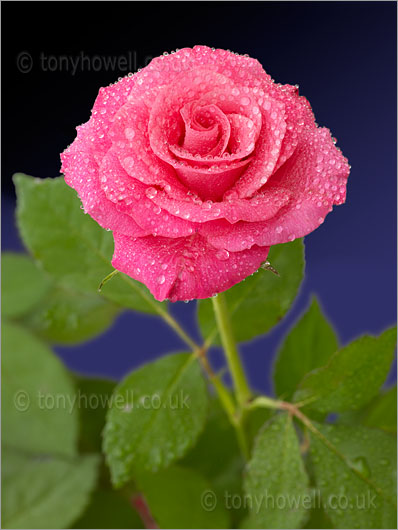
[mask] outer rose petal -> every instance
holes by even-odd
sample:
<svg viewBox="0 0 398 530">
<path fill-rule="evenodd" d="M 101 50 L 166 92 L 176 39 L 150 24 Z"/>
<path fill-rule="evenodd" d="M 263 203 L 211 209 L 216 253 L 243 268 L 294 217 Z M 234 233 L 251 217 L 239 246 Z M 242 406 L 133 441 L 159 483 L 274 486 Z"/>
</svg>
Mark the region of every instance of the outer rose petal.
<svg viewBox="0 0 398 530">
<path fill-rule="evenodd" d="M 189 220 L 195 223 L 204 223 L 212 220 L 225 218 L 231 223 L 235 223 L 240 220 L 251 221 L 263 221 L 276 215 L 282 207 L 288 203 L 291 193 L 281 186 L 277 189 L 273 188 L 269 189 L 265 189 L 250 199 L 239 199 L 236 192 L 230 190 L 225 194 L 222 202 L 203 201 L 196 196 L 192 195 L 182 195 L 177 198 L 170 198 L 167 193 L 160 191 L 155 194 L 152 201 L 172 214 Z M 201 225 L 196 228 L 201 229 Z"/>
<path fill-rule="evenodd" d="M 267 256 L 269 248 L 255 246 L 248 250 L 242 252 L 230 253 L 224 250 L 216 249 L 207 243 L 205 239 L 199 236 L 171 240 L 167 238 L 149 236 L 142 238 L 132 238 L 114 233 L 115 248 L 112 264 L 115 268 L 144 283 L 150 290 L 155 298 L 161 301 L 167 299 L 173 301 L 200 298 L 206 298 L 229 288 L 257 270 Z"/>
<path fill-rule="evenodd" d="M 63 172 L 65 177 L 65 181 L 68 185 L 76 190 L 82 202 L 85 212 L 98 222 L 103 228 L 111 230 L 118 230 L 120 233 L 136 237 L 144 236 L 152 232 L 141 227 L 129 216 L 117 210 L 116 206 L 109 200 L 108 200 L 100 186 L 98 174 L 98 168 L 94 158 L 93 154 L 77 151 L 75 142 L 72 148 L 68 149 L 61 155 L 62 165 L 61 172 Z"/>
<path fill-rule="evenodd" d="M 197 231 L 195 224 L 188 221 L 172 215 L 166 210 L 164 210 L 154 203 L 151 199 L 157 192 L 156 188 L 146 186 L 126 173 L 115 154 L 111 149 L 104 158 L 99 171 L 101 186 L 104 191 L 107 198 L 115 204 L 117 210 L 130 215 L 143 230 L 147 231 L 145 235 L 149 234 L 169 237 L 173 238 L 187 236 L 192 234 Z"/>
<path fill-rule="evenodd" d="M 111 149 L 116 153 L 123 168 L 130 175 L 144 183 L 149 185 L 168 186 L 172 189 L 188 190 L 179 182 L 173 168 L 158 158 L 153 152 L 150 147 L 148 133 L 148 128 L 149 112 L 143 101 L 139 101 L 134 104 L 131 102 L 125 104 L 117 113 L 111 129 L 109 133 L 112 140 L 112 145 Z"/>
<path fill-rule="evenodd" d="M 298 88 L 290 85 L 271 84 L 267 89 L 267 93 L 284 104 L 285 112 L 285 119 L 287 126 L 278 160 L 274 172 L 292 155 L 299 142 L 302 133 L 305 127 L 314 129 L 315 123 L 314 116 L 310 105 L 306 98 L 298 95 Z"/>
<path fill-rule="evenodd" d="M 133 98 L 138 96 L 144 98 L 147 104 L 151 105 L 163 87 L 173 82 L 178 74 L 197 68 L 205 67 L 228 77 L 238 84 L 249 87 L 259 86 L 271 82 L 271 78 L 264 70 L 261 64 L 255 59 L 246 56 L 242 56 L 220 49 L 212 49 L 206 46 L 195 46 L 191 48 L 184 48 L 175 53 L 163 55 L 152 60 L 146 68 L 134 75 L 135 84 Z"/>
<path fill-rule="evenodd" d="M 118 111 L 127 101 L 129 95 L 136 81 L 135 77 L 125 77 L 118 82 L 107 87 L 101 88 L 94 104 L 89 122 L 90 126 L 90 136 L 87 138 L 88 144 L 91 144 L 95 158 L 100 161 L 111 145 L 111 140 L 109 136 L 109 131 L 112 125 L 115 115 Z"/>
<path fill-rule="evenodd" d="M 217 221 L 202 225 L 201 232 L 209 241 L 213 245 L 219 248 L 225 248 L 232 251 L 240 251 L 253 245 L 272 245 L 286 242 L 305 235 L 316 229 L 323 222 L 326 215 L 331 211 L 334 204 L 342 204 L 345 200 L 347 179 L 349 174 L 348 162 L 333 143 L 328 129 L 315 129 L 306 132 L 294 154 L 268 182 L 277 189 L 281 186 L 286 187 L 291 193 L 292 200 L 272 218 L 264 222 L 241 222 L 231 225 L 225 221 Z"/>
</svg>

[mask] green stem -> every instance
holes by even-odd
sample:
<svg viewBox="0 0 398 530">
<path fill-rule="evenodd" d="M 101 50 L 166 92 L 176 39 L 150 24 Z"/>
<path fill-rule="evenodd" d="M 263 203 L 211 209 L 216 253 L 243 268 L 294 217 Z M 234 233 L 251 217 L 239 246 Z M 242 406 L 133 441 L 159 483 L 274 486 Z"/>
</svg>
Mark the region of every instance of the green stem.
<svg viewBox="0 0 398 530">
<path fill-rule="evenodd" d="M 161 310 L 157 309 L 159 315 L 180 337 L 190 348 L 193 352 L 200 350 L 200 346 L 195 343 L 189 336 L 175 319 L 166 311 Z"/>
<path fill-rule="evenodd" d="M 236 416 L 235 404 L 229 392 L 221 380 L 212 370 L 206 356 L 207 347 L 205 345 L 201 347 L 191 338 L 169 312 L 159 305 L 155 303 L 151 297 L 144 294 L 140 291 L 141 296 L 154 308 L 157 313 L 175 332 L 190 348 L 200 360 L 204 369 L 215 389 L 221 404 L 234 428 L 236 429 L 238 440 L 242 448 L 242 452 L 247 456 L 248 452 L 247 444 L 241 423 Z M 115 269 L 101 283 L 99 287 L 99 292 L 104 284 L 120 272 Z M 245 402 L 250 396 L 250 392 L 246 393 Z M 129 282 L 133 289 L 137 290 L 134 284 Z M 241 368 L 243 379 L 245 381 L 242 366 Z M 237 360 L 239 363 L 239 358 L 236 351 Z"/>
<path fill-rule="evenodd" d="M 232 326 L 230 321 L 225 297 L 223 293 L 219 293 L 216 297 L 212 298 L 213 306 L 220 335 L 225 354 L 233 381 L 237 400 L 240 407 L 244 406 L 250 398 L 251 394 L 244 371 L 234 339 Z"/>
</svg>

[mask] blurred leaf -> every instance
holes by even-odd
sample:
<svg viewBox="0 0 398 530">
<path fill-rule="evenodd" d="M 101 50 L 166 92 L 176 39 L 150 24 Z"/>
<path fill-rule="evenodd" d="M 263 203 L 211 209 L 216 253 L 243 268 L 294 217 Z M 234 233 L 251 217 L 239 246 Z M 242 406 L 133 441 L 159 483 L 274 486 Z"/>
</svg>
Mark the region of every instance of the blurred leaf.
<svg viewBox="0 0 398 530">
<path fill-rule="evenodd" d="M 120 308 L 97 294 L 84 292 L 78 292 L 68 287 L 54 284 L 50 291 L 34 310 L 24 317 L 20 322 L 26 327 L 30 329 L 41 338 L 53 343 L 73 344 L 85 341 L 94 337 L 105 331 L 113 322 Z"/>
<path fill-rule="evenodd" d="M 363 419 L 363 423 L 367 426 L 381 429 L 391 433 L 397 434 L 397 386 L 395 386 L 380 394 L 370 405 Z"/>
<path fill-rule="evenodd" d="M 165 467 L 184 455 L 198 437 L 205 423 L 208 399 L 206 385 L 197 359 L 191 354 L 180 353 L 165 356 L 132 372 L 117 387 L 113 395 L 112 405 L 107 415 L 107 421 L 104 433 L 104 451 L 111 470 L 112 480 L 116 486 L 120 486 L 134 476 L 134 471 L 147 470 L 153 472 Z"/>
<path fill-rule="evenodd" d="M 352 411 L 348 411 L 339 415 L 337 422 L 350 425 L 360 423 L 366 426 L 377 428 L 395 435 L 397 432 L 397 387 L 395 386 L 389 389 L 381 392 L 373 400 L 360 410 Z"/>
<path fill-rule="evenodd" d="M 11 323 L 3 323 L 2 336 L 2 379 L 3 383 L 2 388 L 2 441 L 6 446 L 34 452 L 49 452 L 61 455 L 74 455 L 76 446 L 78 431 L 78 412 L 73 405 L 75 398 L 75 390 L 72 380 L 60 361 L 49 349 L 36 338 L 19 326 Z"/>
<path fill-rule="evenodd" d="M 247 472 L 244 484 L 245 490 L 251 500 L 250 514 L 247 523 L 249 528 L 299 528 L 305 519 L 308 513 L 304 505 L 304 498 L 310 498 L 308 487 L 309 482 L 301 456 L 299 443 L 291 417 L 286 412 L 275 416 L 266 424 L 258 436 L 253 451 L 252 457 L 247 466 Z"/>
<path fill-rule="evenodd" d="M 62 177 L 51 179 L 40 179 L 17 173 L 14 178 L 17 194 L 17 219 L 21 236 L 26 246 L 49 273 L 77 289 L 96 293 L 100 283 L 113 269 L 111 262 L 113 251 L 113 238 L 111 233 L 103 229 L 89 216 L 84 214 L 80 206 L 80 201 L 73 190 L 67 186 Z M 121 273 L 105 285 L 101 292 L 107 298 L 125 307 L 150 313 L 156 313 L 156 307 L 162 307 L 142 284 Z"/>
<path fill-rule="evenodd" d="M 393 360 L 396 341 L 396 328 L 391 328 L 378 337 L 363 336 L 335 353 L 330 359 L 327 365 L 317 369 L 305 376 L 294 396 L 296 402 L 303 400 L 313 400 L 307 407 L 322 412 L 339 412 L 352 409 L 359 409 L 368 402 L 376 395 L 387 376 Z"/>
<path fill-rule="evenodd" d="M 33 335 L 14 323 L 3 323 L 2 346 L 2 519 L 3 528 L 65 528 L 77 518 L 88 502 L 90 493 L 96 482 L 99 457 L 94 455 L 81 458 L 77 456 L 78 414 L 77 397 L 72 379 L 57 357 Z"/>
<path fill-rule="evenodd" d="M 279 273 L 279 277 L 261 268 L 254 274 L 225 292 L 236 340 L 240 342 L 249 340 L 266 332 L 278 323 L 287 312 L 296 296 L 304 274 L 304 246 L 302 238 L 293 242 L 274 246 L 270 250 L 268 259 Z M 211 299 L 198 301 L 198 317 L 201 330 L 204 338 L 213 337 L 215 343 L 219 344 L 219 340 L 216 336 L 216 330 Z"/>
<path fill-rule="evenodd" d="M 3 257 L 3 296 L 3 314 L 20 322 L 23 326 L 28 328 L 41 338 L 52 343 L 78 343 L 93 337 L 104 331 L 113 321 L 120 308 L 102 297 L 96 293 L 79 292 L 69 285 L 65 285 L 46 275 L 28 255 L 4 253 Z"/>
<path fill-rule="evenodd" d="M 338 341 L 333 329 L 322 313 L 316 298 L 314 296 L 308 309 L 287 335 L 278 353 L 275 365 L 274 378 L 276 394 L 286 400 L 290 400 L 299 383 L 308 372 L 325 364 L 333 353 L 338 349 Z"/>
<path fill-rule="evenodd" d="M 351 427 L 340 425 L 316 425 L 320 435 L 311 434 L 311 453 L 315 475 L 324 503 L 325 510 L 336 528 L 396 528 L 396 441 L 389 435 L 377 430 L 359 426 Z"/>
<path fill-rule="evenodd" d="M 67 458 L 42 454 L 26 454 L 5 450 L 2 455 L 2 528 L 67 528 L 79 515 L 89 500 L 90 493 L 95 484 L 99 458 L 95 455 L 89 455 L 82 457 Z"/>
<path fill-rule="evenodd" d="M 77 393 L 79 401 L 80 427 L 79 445 L 82 452 L 101 452 L 102 431 L 105 425 L 106 414 L 110 406 L 113 392 L 116 385 L 114 381 L 98 378 L 87 378 L 80 376 L 76 376 Z"/>
<path fill-rule="evenodd" d="M 309 518 L 304 527 L 302 528 L 309 529 L 330 529 L 334 528 L 334 527 L 330 519 L 327 515 L 322 506 L 317 506 L 310 510 Z"/>
<path fill-rule="evenodd" d="M 249 443 L 249 447 L 253 447 L 256 439 L 261 429 L 267 421 L 269 421 L 275 412 L 274 410 L 260 407 L 252 408 L 245 411 L 244 426 L 245 430 Z"/>
<path fill-rule="evenodd" d="M 19 317 L 35 307 L 46 293 L 50 287 L 51 283 L 44 272 L 40 270 L 28 255 L 5 252 L 2 255 L 2 280 L 1 284 L 2 288 L 2 315 L 11 318 Z"/>
<path fill-rule="evenodd" d="M 198 471 L 180 467 L 173 467 L 152 475 L 146 474 L 139 479 L 138 484 L 148 504 L 150 511 L 160 528 L 228 528 L 228 515 L 223 505 L 214 501 L 214 492 L 209 484 Z"/>
<path fill-rule="evenodd" d="M 130 502 L 119 493 L 111 490 L 97 490 L 92 494 L 90 502 L 82 516 L 74 523 L 73 528 L 80 529 L 109 529 L 113 528 L 122 529 L 135 529 L 144 528 L 140 518 Z"/>
<path fill-rule="evenodd" d="M 224 411 L 214 396 L 210 402 L 208 418 L 204 430 L 198 440 L 181 462 L 182 466 L 197 470 L 210 482 L 219 504 L 224 503 L 224 496 L 226 492 L 235 495 L 242 496 L 242 474 L 244 463 L 238 443 L 236 433 Z M 235 527 L 241 515 L 238 510 L 230 511 L 230 515 L 234 518 L 233 527 Z"/>
</svg>

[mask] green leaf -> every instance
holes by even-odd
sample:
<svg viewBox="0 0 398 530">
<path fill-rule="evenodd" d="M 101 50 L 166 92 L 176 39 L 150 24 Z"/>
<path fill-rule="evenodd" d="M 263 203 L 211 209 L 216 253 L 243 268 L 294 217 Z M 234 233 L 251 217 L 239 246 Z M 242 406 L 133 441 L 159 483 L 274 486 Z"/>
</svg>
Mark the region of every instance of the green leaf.
<svg viewBox="0 0 398 530">
<path fill-rule="evenodd" d="M 391 328 L 378 337 L 365 336 L 358 339 L 335 353 L 330 359 L 327 365 L 317 369 L 306 376 L 301 383 L 299 389 L 294 396 L 295 401 L 310 400 L 308 407 L 320 412 L 339 412 L 358 409 L 367 403 L 376 395 L 387 376 L 393 360 L 396 341 L 396 328 Z"/>
<path fill-rule="evenodd" d="M 54 284 L 47 296 L 27 315 L 20 321 L 23 326 L 28 328 L 43 339 L 52 343 L 71 344 L 79 343 L 95 337 L 106 330 L 113 322 L 120 308 L 97 294 L 84 292 L 79 292 L 68 286 Z"/>
<path fill-rule="evenodd" d="M 396 442 L 391 436 L 380 431 L 359 426 L 351 427 L 339 425 L 325 425 L 315 424 L 320 434 L 311 433 L 311 454 L 316 480 L 321 493 L 325 509 L 336 528 L 396 528 Z"/>
<path fill-rule="evenodd" d="M 36 452 L 49 452 L 61 455 L 74 455 L 78 431 L 78 412 L 74 406 L 75 390 L 71 379 L 61 363 L 46 346 L 28 332 L 15 324 L 3 323 L 2 336 L 2 379 L 5 384 L 2 385 L 2 423 L 3 443 L 14 448 Z"/>
<path fill-rule="evenodd" d="M 212 482 L 214 487 L 217 481 L 221 484 L 221 489 L 225 489 L 231 485 L 230 480 L 232 474 L 236 477 L 243 470 L 243 462 L 235 431 L 217 399 L 213 397 L 210 402 L 209 413 L 205 427 L 195 445 L 184 458 L 181 463 L 184 466 L 196 469 Z M 236 484 L 236 478 L 232 481 Z"/>
<path fill-rule="evenodd" d="M 315 503 L 315 505 L 311 511 L 308 520 L 303 528 L 308 529 L 330 529 L 334 528 L 330 519 L 326 514 L 323 508 Z"/>
<path fill-rule="evenodd" d="M 67 186 L 62 177 L 51 179 L 39 179 L 16 173 L 14 178 L 17 194 L 17 220 L 21 236 L 26 246 L 49 273 L 77 289 L 90 292 L 96 292 L 101 281 L 112 271 L 111 260 L 113 252 L 113 238 L 111 233 L 103 229 L 92 219 L 81 210 L 80 201 L 73 190 Z M 145 286 L 121 273 L 105 285 L 101 293 L 107 298 L 125 307 L 154 314 L 162 305 L 154 299 Z"/>
<path fill-rule="evenodd" d="M 2 316 L 13 318 L 23 315 L 35 307 L 48 290 L 51 283 L 44 272 L 38 268 L 31 258 L 26 255 L 7 252 L 2 253 Z"/>
<path fill-rule="evenodd" d="M 197 471 L 191 469 L 179 467 L 174 467 L 152 475 L 146 474 L 139 479 L 138 484 L 145 497 L 152 515 L 157 522 L 160 528 L 227 528 L 228 518 L 226 510 L 221 503 L 214 502 L 215 494 L 210 485 Z"/>
<path fill-rule="evenodd" d="M 117 492 L 110 490 L 105 489 L 96 491 L 92 494 L 90 502 L 82 516 L 74 523 L 73 528 L 80 529 L 108 529 L 112 528 L 123 529 L 133 529 L 144 528 L 141 520 L 129 501 Z"/>
<path fill-rule="evenodd" d="M 256 273 L 225 292 L 236 341 L 246 341 L 266 332 L 279 322 L 289 309 L 297 294 L 304 272 L 304 247 L 303 240 L 299 239 L 293 242 L 272 247 L 269 254 L 269 260 L 279 273 L 279 277 L 260 268 Z M 219 339 L 216 340 L 216 330 L 211 300 L 201 300 L 198 305 L 198 318 L 203 337 L 210 338 L 219 344 Z"/>
<path fill-rule="evenodd" d="M 314 297 L 309 308 L 289 332 L 284 341 L 278 353 L 275 365 L 274 378 L 276 394 L 286 400 L 291 398 L 298 385 L 307 373 L 325 364 L 333 353 L 338 349 L 338 341 L 333 329 L 322 313 L 316 298 Z"/>
<path fill-rule="evenodd" d="M 106 414 L 110 406 L 113 392 L 117 383 L 110 380 L 97 378 L 87 378 L 77 375 L 76 379 L 77 393 L 79 401 L 80 424 L 79 447 L 82 452 L 101 452 L 101 437 L 105 424 Z"/>
<path fill-rule="evenodd" d="M 90 493 L 96 482 L 98 459 L 97 455 L 88 455 L 84 457 L 76 457 L 72 459 L 56 457 L 48 455 L 28 455 L 10 451 L 3 451 L 2 466 L 2 528 L 67 528 L 78 516 L 88 502 Z"/>
<path fill-rule="evenodd" d="M 128 375 L 116 389 L 113 396 L 112 405 L 107 415 L 107 421 L 104 433 L 104 451 L 111 470 L 112 481 L 118 487 L 135 475 L 134 471 L 146 470 L 156 471 L 167 466 L 184 455 L 197 438 L 205 422 L 208 402 L 206 384 L 203 378 L 198 361 L 192 354 L 180 353 L 166 356 L 146 365 Z"/>
<path fill-rule="evenodd" d="M 252 448 L 259 433 L 265 423 L 269 421 L 272 416 L 274 415 L 275 411 L 271 409 L 262 407 L 257 407 L 255 408 L 250 408 L 245 411 L 244 419 L 243 423 L 249 447 Z"/>
<path fill-rule="evenodd" d="M 90 493 L 95 486 L 99 457 L 92 455 L 83 458 L 77 457 L 78 413 L 78 403 L 72 379 L 57 357 L 33 335 L 14 323 L 4 323 L 2 337 L 2 457 L 2 525 L 8 528 L 65 528 L 77 518 L 88 501 Z"/>
<path fill-rule="evenodd" d="M 182 466 L 197 470 L 210 482 L 218 503 L 224 504 L 224 497 L 226 492 L 232 495 L 242 496 L 242 474 L 244 463 L 237 439 L 236 433 L 217 398 L 213 397 L 210 402 L 209 413 L 205 427 L 198 440 L 181 462 Z M 229 514 L 234 518 L 232 527 L 236 527 L 241 516 L 241 511 L 230 509 Z"/>
<path fill-rule="evenodd" d="M 373 400 L 365 414 L 362 422 L 367 426 L 381 429 L 394 434 L 397 434 L 397 385 L 383 392 Z"/>
<path fill-rule="evenodd" d="M 373 400 L 360 410 L 354 411 L 350 411 L 340 414 L 337 422 L 350 425 L 359 423 L 366 426 L 377 428 L 392 434 L 397 434 L 397 387 L 395 386 L 389 389 L 381 391 Z"/>
<path fill-rule="evenodd" d="M 252 457 L 247 466 L 247 473 L 244 484 L 246 492 L 252 504 L 249 519 L 249 528 L 299 528 L 307 516 L 307 511 L 305 507 L 305 499 L 310 497 L 308 490 L 308 479 L 301 456 L 299 442 L 293 424 L 292 419 L 286 412 L 275 416 L 266 424 L 257 438 Z"/>
</svg>

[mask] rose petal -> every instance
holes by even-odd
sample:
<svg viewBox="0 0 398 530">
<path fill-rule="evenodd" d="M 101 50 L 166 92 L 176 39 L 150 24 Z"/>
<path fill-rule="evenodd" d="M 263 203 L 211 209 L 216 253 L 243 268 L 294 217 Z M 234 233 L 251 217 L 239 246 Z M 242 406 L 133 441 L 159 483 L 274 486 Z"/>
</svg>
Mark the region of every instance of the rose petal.
<svg viewBox="0 0 398 530">
<path fill-rule="evenodd" d="M 225 150 L 229 142 L 231 130 L 230 124 L 227 118 L 216 105 L 199 106 L 195 101 L 193 104 L 184 105 L 180 112 L 185 126 L 183 143 L 181 147 L 177 145 L 170 145 L 169 148 L 176 156 L 191 159 L 197 159 L 201 156 L 213 157 L 222 154 Z M 200 117 L 208 114 L 212 117 L 211 125 L 207 124 L 206 127 L 198 121 Z"/>
<path fill-rule="evenodd" d="M 129 216 L 117 210 L 116 206 L 110 201 L 106 197 L 100 186 L 98 175 L 98 167 L 93 155 L 76 150 L 77 145 L 74 143 L 72 148 L 68 149 L 61 155 L 62 165 L 61 172 L 63 172 L 65 177 L 65 182 L 71 187 L 76 190 L 82 202 L 85 211 L 105 229 L 116 230 L 122 234 L 136 237 L 146 235 L 152 232 L 142 228 Z"/>
<path fill-rule="evenodd" d="M 115 233 L 115 250 L 112 263 L 115 268 L 144 283 L 150 290 L 155 298 L 161 301 L 167 299 L 172 301 L 199 298 L 207 298 L 232 286 L 257 270 L 268 254 L 269 247 L 253 247 L 248 251 L 233 253 L 214 248 L 208 244 L 204 238 L 197 236 L 172 240 L 165 238 L 149 236 L 144 238 L 131 238 Z"/>
<path fill-rule="evenodd" d="M 184 48 L 175 53 L 162 55 L 153 59 L 141 72 L 137 72 L 134 76 L 135 83 L 132 98 L 143 97 L 149 107 L 163 88 L 174 82 L 177 75 L 197 68 L 204 67 L 228 77 L 241 86 L 254 87 L 271 83 L 271 79 L 257 60 L 247 56 L 240 55 L 221 49 L 212 49 L 206 46 L 195 46 L 191 48 Z"/>
<path fill-rule="evenodd" d="M 94 156 L 99 163 L 100 161 L 111 145 L 111 140 L 108 134 L 113 122 L 115 115 L 123 104 L 125 104 L 131 91 L 134 86 L 136 79 L 133 77 L 126 76 L 116 83 L 106 87 L 100 88 L 99 93 L 94 104 L 89 122 L 89 135 L 87 139 L 88 143 L 92 146 Z"/>
<path fill-rule="evenodd" d="M 115 153 L 111 149 L 104 158 L 99 171 L 101 186 L 105 193 L 106 197 L 116 205 L 117 210 L 131 216 L 147 233 L 174 238 L 192 235 L 197 230 L 194 223 L 188 221 L 172 215 L 167 211 L 160 207 L 151 200 L 157 193 L 157 188 L 147 186 L 128 175 L 122 167 Z"/>
<path fill-rule="evenodd" d="M 255 149 L 255 155 L 251 164 L 236 183 L 232 189 L 237 192 L 241 198 L 250 197 L 265 184 L 274 171 L 281 151 L 282 141 L 286 131 L 285 112 L 284 104 L 265 95 L 258 99 L 258 113 L 262 113 L 262 125 Z"/>
<path fill-rule="evenodd" d="M 315 122 L 314 116 L 309 102 L 302 96 L 298 96 L 298 86 L 282 85 L 273 83 L 267 87 L 267 93 L 273 98 L 283 103 L 285 111 L 286 130 L 284 134 L 278 161 L 275 167 L 275 171 L 292 155 L 298 143 L 304 128 L 314 128 Z M 263 92 L 260 88 L 257 93 L 261 94 Z"/>
<path fill-rule="evenodd" d="M 244 169 L 250 163 L 250 158 L 245 160 L 237 161 L 220 165 L 198 166 L 193 166 L 188 163 L 182 161 L 175 164 L 175 169 L 180 181 L 182 181 L 188 189 L 194 191 L 204 200 L 220 200 L 223 196 L 224 192 L 230 189 L 239 177 Z"/>
<path fill-rule="evenodd" d="M 268 182 L 276 189 L 282 186 L 291 192 L 291 200 L 276 216 L 264 222 L 241 222 L 231 225 L 225 221 L 210 222 L 208 227 L 204 227 L 200 230 L 206 234 L 210 243 L 215 246 L 233 251 L 240 251 L 253 245 L 272 245 L 286 242 L 305 235 L 316 229 L 323 222 L 325 217 L 332 209 L 333 205 L 342 204 L 345 200 L 347 179 L 349 174 L 349 168 L 347 160 L 334 145 L 329 130 L 315 128 L 311 131 L 306 131 L 301 139 L 301 142 L 292 156 Z"/>
<path fill-rule="evenodd" d="M 252 198 L 242 199 L 238 197 L 236 192 L 230 191 L 226 192 L 222 202 L 214 202 L 210 200 L 203 201 L 197 196 L 190 194 L 182 194 L 178 197 L 172 198 L 166 193 L 160 190 L 156 194 L 152 199 L 154 203 L 176 216 L 188 219 L 194 223 L 204 223 L 218 219 L 226 218 L 230 223 L 236 223 L 240 220 L 251 221 L 263 221 L 272 217 L 284 206 L 288 203 L 291 194 L 289 190 L 280 187 L 279 189 L 267 189 L 256 195 Z"/>
<path fill-rule="evenodd" d="M 148 129 L 148 123 L 149 115 L 148 110 L 142 101 L 135 104 L 128 102 L 117 113 L 113 124 L 109 134 L 112 139 L 112 151 L 116 153 L 121 165 L 128 174 L 146 184 L 161 186 L 169 186 L 173 189 L 176 188 L 185 189 L 176 177 L 174 169 L 157 157 L 152 151 L 149 144 Z"/>
</svg>

